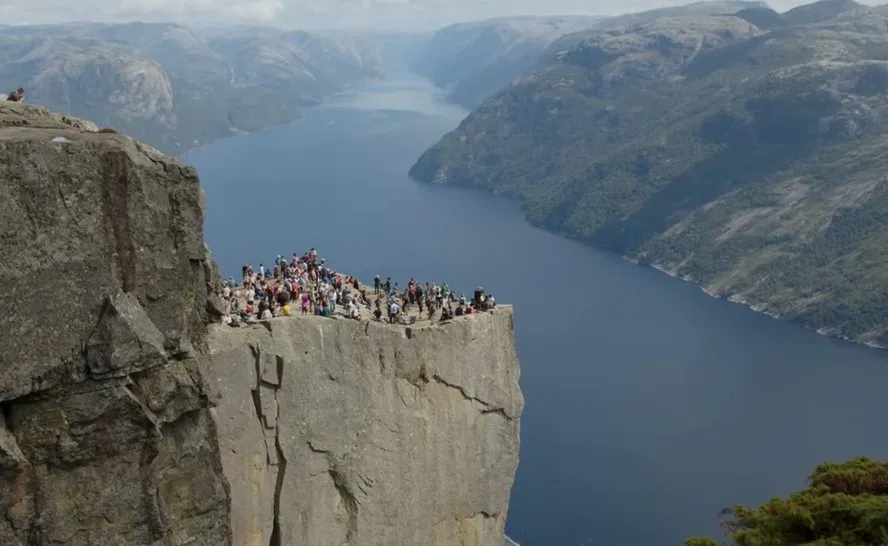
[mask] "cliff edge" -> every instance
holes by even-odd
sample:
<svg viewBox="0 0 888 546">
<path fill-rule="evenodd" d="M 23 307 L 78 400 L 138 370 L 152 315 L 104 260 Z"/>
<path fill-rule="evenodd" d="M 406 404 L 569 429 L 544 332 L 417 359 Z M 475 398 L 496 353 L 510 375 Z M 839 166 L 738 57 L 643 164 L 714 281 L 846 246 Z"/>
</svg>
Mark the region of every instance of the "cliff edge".
<svg viewBox="0 0 888 546">
<path fill-rule="evenodd" d="M 235 544 L 336 546 L 343 545 L 416 545 L 461 546 L 502 545 L 510 491 L 518 461 L 518 430 L 523 401 L 518 386 L 518 369 L 512 334 L 512 308 L 504 307 L 444 324 L 414 328 L 372 322 L 311 316 L 278 318 L 245 328 L 215 326 L 210 330 L 211 364 L 203 373 L 209 385 L 222 448 L 222 462 L 232 487 L 232 526 Z"/>
<path fill-rule="evenodd" d="M 0 284 L 0 436 L 0 545 L 341 545 L 500 545 L 517 456 L 518 420 L 522 405 L 509 309 L 416 329 L 311 316 L 284 318 L 238 329 L 215 323 L 221 314 L 217 269 L 203 242 L 203 201 L 196 171 L 126 136 L 98 131 L 96 125 L 28 105 L 0 102 Z"/>
</svg>

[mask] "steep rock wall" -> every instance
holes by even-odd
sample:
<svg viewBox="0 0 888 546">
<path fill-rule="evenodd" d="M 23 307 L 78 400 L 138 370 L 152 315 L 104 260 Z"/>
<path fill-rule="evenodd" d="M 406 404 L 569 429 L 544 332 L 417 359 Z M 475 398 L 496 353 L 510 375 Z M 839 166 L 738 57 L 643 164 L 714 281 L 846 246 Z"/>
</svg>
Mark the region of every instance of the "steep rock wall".
<svg viewBox="0 0 888 546">
<path fill-rule="evenodd" d="M 500 546 L 511 484 L 517 463 L 518 421 L 522 406 L 509 308 L 432 327 L 412 328 L 312 317 L 296 317 L 243 328 L 222 327 L 217 270 L 203 242 L 203 199 L 195 171 L 126 136 L 98 131 L 96 125 L 28 105 L 0 101 L 0 460 L 0 543 L 4 546 L 179 546 L 342 546 Z"/>
<path fill-rule="evenodd" d="M 230 544 L 229 496 L 197 363 L 206 356 L 207 310 L 216 276 L 202 240 L 203 219 L 200 189 L 195 171 L 122 135 L 97 133 L 94 125 L 31 106 L 1 101 L 0 110 L 0 376 L 0 515 L 0 545 L 124 545 Z"/>
<path fill-rule="evenodd" d="M 524 402 L 518 386 L 519 369 L 514 346 L 511 308 L 505 306 L 492 312 L 454 320 L 451 324 L 411 328 L 310 316 L 276 319 L 245 328 L 212 327 L 209 342 L 212 358 L 202 372 L 210 388 L 222 449 L 223 467 L 231 485 L 233 542 L 246 545 L 331 546 L 349 545 L 502 546 L 510 491 L 518 461 L 519 418 Z"/>
</svg>

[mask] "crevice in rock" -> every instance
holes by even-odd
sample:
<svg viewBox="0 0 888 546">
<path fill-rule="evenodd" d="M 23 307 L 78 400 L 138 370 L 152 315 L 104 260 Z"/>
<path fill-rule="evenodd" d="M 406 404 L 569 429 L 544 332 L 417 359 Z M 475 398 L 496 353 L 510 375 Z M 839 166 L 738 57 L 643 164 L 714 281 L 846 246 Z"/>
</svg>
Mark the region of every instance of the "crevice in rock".
<svg viewBox="0 0 888 546">
<path fill-rule="evenodd" d="M 29 464 L 19 445 L 15 431 L 11 424 L 11 415 L 13 402 L 9 401 L 0 404 L 0 476 L 9 473 L 16 474 Z"/>
<path fill-rule="evenodd" d="M 281 534 L 281 519 L 280 515 L 281 507 L 281 497 L 288 463 L 283 451 L 280 439 L 280 406 L 278 403 L 279 388 L 274 391 L 276 412 L 275 423 L 275 448 L 277 452 L 278 465 L 273 502 L 273 524 L 272 533 L 269 542 L 269 546 L 283 546 Z M 283 371 L 282 360 L 280 358 L 278 368 L 278 382 L 282 385 L 283 375 Z"/>
<path fill-rule="evenodd" d="M 432 378 L 435 382 L 453 389 L 457 390 L 466 400 L 476 402 L 483 406 L 482 414 L 489 414 L 491 413 L 498 414 L 508 420 L 512 420 L 512 417 L 506 413 L 505 409 L 501 407 L 496 407 L 485 401 L 474 396 L 470 396 L 462 386 L 450 383 L 437 374 L 433 374 Z"/>
<path fill-rule="evenodd" d="M 280 355 L 275 355 L 276 361 L 276 367 L 277 379 L 278 385 L 280 385 L 283 377 L 284 361 L 283 357 Z"/>
<path fill-rule="evenodd" d="M 113 268 L 124 292 L 131 292 L 135 287 L 136 263 L 136 253 L 130 223 L 130 178 L 136 176 L 129 169 L 130 159 L 123 150 L 107 152 L 102 158 L 102 171 L 104 175 L 104 182 L 101 186 L 102 190 L 103 211 L 114 245 L 114 253 Z"/>
<path fill-rule="evenodd" d="M 340 496 L 347 515 L 346 542 L 352 544 L 357 533 L 358 511 L 358 501 L 347 485 L 344 475 L 335 468 L 331 468 L 329 472 L 335 487 Z"/>
<path fill-rule="evenodd" d="M 161 435 L 161 425 L 159 417 L 152 411 L 147 404 L 136 391 L 138 390 L 138 386 L 134 384 L 133 387 L 126 385 L 122 385 L 123 390 L 127 393 L 130 398 L 139 405 L 146 419 L 153 425 L 154 429 L 158 436 Z"/>
<path fill-rule="evenodd" d="M 81 225 L 79 214 L 73 213 L 69 204 L 68 199 L 60 185 L 58 188 L 58 194 L 61 202 L 68 213 L 71 214 L 71 219 L 79 228 Z M 69 174 L 65 173 L 65 182 L 71 183 L 70 176 Z"/>
<path fill-rule="evenodd" d="M 428 368 L 425 362 L 423 362 L 420 367 L 418 379 L 422 381 L 422 383 L 426 384 L 430 382 L 431 380 L 428 373 Z M 418 384 L 414 383 L 415 387 L 416 386 L 420 388 L 422 387 Z"/>
<path fill-rule="evenodd" d="M 378 360 L 379 364 L 380 372 L 384 374 L 386 367 L 386 362 L 385 353 L 383 348 L 379 348 L 378 353 Z"/>
<path fill-rule="evenodd" d="M 493 408 L 491 409 L 485 409 L 481 411 L 481 415 L 490 414 L 497 414 L 507 420 L 512 420 L 505 412 L 504 408 Z"/>
<path fill-rule="evenodd" d="M 12 432 L 12 430 L 9 426 L 10 419 L 12 408 L 12 403 L 7 401 L 8 402 L 0 402 L 0 424 L 3 424 L 8 431 Z"/>
<path fill-rule="evenodd" d="M 330 452 L 331 451 L 321 448 L 317 447 L 313 444 L 311 440 L 307 441 L 308 446 L 311 451 L 316 453 L 323 454 L 329 454 Z"/>
<path fill-rule="evenodd" d="M 273 496 L 272 531 L 269 541 L 269 546 L 284 546 L 283 539 L 281 535 L 281 498 L 286 473 L 287 461 L 281 444 L 279 426 L 280 408 L 277 402 L 279 390 L 283 377 L 283 358 L 277 357 L 277 372 L 278 386 L 262 379 L 261 350 L 256 346 L 251 345 L 251 351 L 254 358 L 254 371 L 256 376 L 254 386 L 251 390 L 255 413 L 264 437 L 266 433 L 266 421 L 262 406 L 261 391 L 263 386 L 272 390 L 274 394 L 276 413 L 274 421 L 274 443 L 275 457 L 273 458 L 271 453 L 266 452 L 266 464 L 277 468 L 275 488 Z M 266 441 L 266 450 L 270 447 Z M 276 460 L 276 464 L 272 463 Z"/>
</svg>

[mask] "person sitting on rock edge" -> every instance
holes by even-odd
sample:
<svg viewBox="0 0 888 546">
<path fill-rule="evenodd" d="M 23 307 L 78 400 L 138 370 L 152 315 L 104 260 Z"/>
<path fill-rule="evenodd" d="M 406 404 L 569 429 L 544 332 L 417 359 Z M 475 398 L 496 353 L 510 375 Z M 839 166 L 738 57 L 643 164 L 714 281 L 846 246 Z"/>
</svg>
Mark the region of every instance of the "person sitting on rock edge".
<svg viewBox="0 0 888 546">
<path fill-rule="evenodd" d="M 21 86 L 19 88 L 10 93 L 7 97 L 7 101 L 18 102 L 23 102 L 24 98 L 24 90 Z"/>
</svg>

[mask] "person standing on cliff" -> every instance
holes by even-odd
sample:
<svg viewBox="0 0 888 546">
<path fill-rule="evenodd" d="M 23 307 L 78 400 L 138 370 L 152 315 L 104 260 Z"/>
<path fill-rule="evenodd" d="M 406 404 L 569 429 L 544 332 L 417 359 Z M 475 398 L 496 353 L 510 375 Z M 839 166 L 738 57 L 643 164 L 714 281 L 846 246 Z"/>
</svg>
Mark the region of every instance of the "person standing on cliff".
<svg viewBox="0 0 888 546">
<path fill-rule="evenodd" d="M 301 297 L 301 309 L 302 315 L 308 314 L 309 306 L 310 301 L 308 292 L 302 292 Z"/>
<path fill-rule="evenodd" d="M 390 324 L 394 324 L 399 321 L 400 307 L 396 301 L 392 301 L 390 308 L 389 314 L 389 318 Z"/>
<path fill-rule="evenodd" d="M 334 289 L 329 290 L 329 306 L 331 313 L 335 312 L 338 299 L 338 292 Z"/>
<path fill-rule="evenodd" d="M 378 294 L 381 286 L 381 279 L 379 274 L 376 274 L 376 275 L 374 279 L 374 289 L 376 294 Z"/>
</svg>

